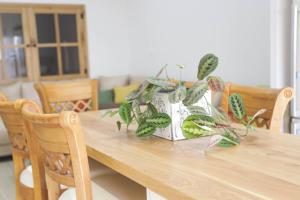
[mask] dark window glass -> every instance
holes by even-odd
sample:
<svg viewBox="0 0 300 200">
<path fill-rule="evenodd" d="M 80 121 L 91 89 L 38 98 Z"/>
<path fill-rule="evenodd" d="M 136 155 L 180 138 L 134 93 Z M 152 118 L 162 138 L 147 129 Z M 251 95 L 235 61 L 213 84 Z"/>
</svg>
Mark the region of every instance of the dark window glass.
<svg viewBox="0 0 300 200">
<path fill-rule="evenodd" d="M 3 56 L 4 64 L 5 68 L 4 69 L 5 76 L 9 79 L 22 77 L 26 77 L 27 76 L 26 63 L 25 57 L 25 53 L 23 48 L 6 48 L 8 49 L 3 49 Z"/>
<path fill-rule="evenodd" d="M 3 36 L 2 40 L 4 45 L 13 45 L 22 44 L 24 43 L 23 32 L 22 21 L 21 14 L 1 14 L 2 22 L 2 26 Z"/>
<path fill-rule="evenodd" d="M 59 20 L 60 38 L 61 42 L 77 42 L 77 32 L 76 15 L 74 14 L 59 14 Z"/>
<path fill-rule="evenodd" d="M 39 53 L 40 69 L 40 73 L 42 76 L 53 75 L 57 75 L 58 73 L 58 69 L 57 54 L 57 50 L 58 49 L 50 47 L 52 48 L 39 48 Z"/>
<path fill-rule="evenodd" d="M 56 43 L 55 30 L 54 19 L 54 15 L 52 14 L 36 14 L 37 33 L 38 39 L 38 43 Z"/>
<path fill-rule="evenodd" d="M 63 70 L 63 74 L 69 74 L 80 73 L 79 60 L 78 47 L 62 47 L 61 52 L 62 50 L 62 58 Z"/>
</svg>

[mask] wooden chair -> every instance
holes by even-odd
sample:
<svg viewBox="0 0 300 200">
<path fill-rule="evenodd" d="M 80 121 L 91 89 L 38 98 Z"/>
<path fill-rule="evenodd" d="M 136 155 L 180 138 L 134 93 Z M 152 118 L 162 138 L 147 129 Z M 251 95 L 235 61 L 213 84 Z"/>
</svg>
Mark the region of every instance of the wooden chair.
<svg viewBox="0 0 300 200">
<path fill-rule="evenodd" d="M 119 174 L 115 173 L 102 174 L 95 178 L 91 183 L 89 169 L 84 137 L 82 131 L 78 115 L 77 113 L 64 111 L 59 114 L 43 114 L 37 105 L 33 102 L 28 102 L 23 105 L 22 112 L 28 130 L 33 138 L 36 138 L 38 147 L 37 153 L 39 154 L 45 168 L 46 180 L 48 191 L 48 196 L 49 200 L 55 200 L 76 199 L 80 200 L 101 199 L 125 199 L 123 200 L 146 199 L 146 194 L 145 189 L 139 185 Z M 71 187 L 64 191 L 59 188 L 61 184 Z"/>
<path fill-rule="evenodd" d="M 34 86 L 38 93 L 43 107 L 44 113 L 58 113 L 62 111 L 71 111 L 80 112 L 92 110 L 98 110 L 98 80 L 82 80 L 70 82 L 54 83 L 36 83 Z"/>
<path fill-rule="evenodd" d="M 232 117 L 232 113 L 228 103 L 228 99 L 229 95 L 235 93 L 239 93 L 243 98 L 246 109 L 247 115 L 252 115 L 256 112 L 261 109 L 267 109 L 267 111 L 261 116 L 257 118 L 254 122 L 257 127 L 264 127 L 274 132 L 282 132 L 281 127 L 283 123 L 284 118 L 284 114 L 288 105 L 288 104 L 293 97 L 294 96 L 294 92 L 293 88 L 288 87 L 281 89 L 277 89 L 263 88 L 243 86 L 230 83 L 227 83 L 224 91 L 222 95 L 221 105 L 222 109 Z"/>
<path fill-rule="evenodd" d="M 38 93 L 43 107 L 44 113 L 59 113 L 63 111 L 73 111 L 77 112 L 94 111 L 98 110 L 98 80 L 84 79 L 86 80 L 79 80 L 71 82 L 51 83 L 36 83 L 34 86 Z M 96 161 L 90 158 L 89 160 L 90 172 L 93 177 L 111 170 L 108 168 Z"/>
<path fill-rule="evenodd" d="M 31 140 L 25 129 L 25 125 L 21 113 L 21 109 L 22 105 L 27 101 L 25 100 L 18 100 L 14 102 L 7 101 L 7 99 L 4 94 L 0 94 L 0 114 L 8 133 L 12 148 L 12 153 L 16 187 L 16 199 L 19 200 L 23 199 L 26 200 L 31 200 L 36 199 L 38 200 L 46 198 L 46 189 L 45 182 L 43 178 L 43 169 L 38 168 L 38 162 L 37 157 L 33 152 Z M 26 166 L 25 161 L 30 159 L 30 165 Z"/>
</svg>

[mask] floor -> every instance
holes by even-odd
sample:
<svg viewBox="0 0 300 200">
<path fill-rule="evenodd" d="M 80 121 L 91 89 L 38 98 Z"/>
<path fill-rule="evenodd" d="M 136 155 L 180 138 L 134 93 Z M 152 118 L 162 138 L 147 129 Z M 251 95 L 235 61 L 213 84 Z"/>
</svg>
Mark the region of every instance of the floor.
<svg viewBox="0 0 300 200">
<path fill-rule="evenodd" d="M 15 188 L 14 175 L 12 162 L 11 158 L 1 158 L 0 163 L 0 200 L 14 200 L 15 198 Z"/>
</svg>

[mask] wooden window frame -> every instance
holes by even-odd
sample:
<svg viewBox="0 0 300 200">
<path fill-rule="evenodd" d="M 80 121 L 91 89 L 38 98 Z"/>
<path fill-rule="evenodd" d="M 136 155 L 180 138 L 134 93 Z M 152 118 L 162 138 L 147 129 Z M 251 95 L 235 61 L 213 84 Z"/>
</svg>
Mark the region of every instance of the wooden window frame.
<svg viewBox="0 0 300 200">
<path fill-rule="evenodd" d="M 0 3 L 0 13 L 20 13 L 22 17 L 24 44 L 20 45 L 11 45 L 15 47 L 18 46 L 24 48 L 26 60 L 27 78 L 21 78 L 0 80 L 0 82 L 4 82 L 12 80 L 27 80 L 31 81 L 50 80 L 61 80 L 79 78 L 84 78 L 88 77 L 89 66 L 88 57 L 87 36 L 85 16 L 85 6 L 78 4 L 40 4 L 6 3 Z M 37 40 L 36 13 L 45 13 L 54 14 L 55 24 L 56 43 L 44 44 L 38 44 Z M 40 67 L 38 51 L 39 47 L 52 47 L 56 47 L 58 63 L 58 75 L 40 76 Z M 60 41 L 58 14 L 76 14 L 77 42 L 71 43 L 64 43 Z M 80 69 L 80 73 L 72 74 L 63 74 L 63 69 L 61 47 L 70 47 L 72 46 L 78 48 L 78 60 Z M 0 37 L 2 37 L 1 23 L 0 25 Z M 1 50 L 3 46 L 1 42 L 0 46 Z M 0 52 L 3 54 L 3 51 Z"/>
</svg>

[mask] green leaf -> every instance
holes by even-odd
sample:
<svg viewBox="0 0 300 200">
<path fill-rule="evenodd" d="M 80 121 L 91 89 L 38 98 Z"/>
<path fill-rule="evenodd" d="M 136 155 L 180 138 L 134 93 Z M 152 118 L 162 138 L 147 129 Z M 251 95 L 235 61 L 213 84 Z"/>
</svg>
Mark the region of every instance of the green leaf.
<svg viewBox="0 0 300 200">
<path fill-rule="evenodd" d="M 145 137 L 153 135 L 156 129 L 155 126 L 152 125 L 147 123 L 142 123 L 142 125 L 141 123 L 136 131 L 136 135 L 139 137 Z"/>
<path fill-rule="evenodd" d="M 197 114 L 199 115 L 191 115 L 186 118 L 185 121 L 192 121 L 198 125 L 203 126 L 211 127 L 215 127 L 216 125 L 214 118 L 213 118 L 210 116 L 203 114 L 205 115 L 201 114 Z"/>
<path fill-rule="evenodd" d="M 215 120 L 211 117 L 206 115 L 199 115 L 199 119 L 193 120 L 196 124 L 203 126 L 212 127 L 210 128 L 215 128 L 216 126 Z"/>
<path fill-rule="evenodd" d="M 204 96 L 208 89 L 208 87 L 207 83 L 204 83 L 196 82 L 187 92 L 186 98 L 183 100 L 183 104 L 186 106 L 188 106 L 192 105 L 196 103 Z"/>
<path fill-rule="evenodd" d="M 210 108 L 212 117 L 214 118 L 216 122 L 220 123 L 225 124 L 229 123 L 229 119 L 227 113 L 226 113 L 223 111 L 218 109 L 212 105 L 210 104 L 208 104 L 209 108 Z"/>
<path fill-rule="evenodd" d="M 245 108 L 244 105 L 243 100 L 240 94 L 234 93 L 229 96 L 229 103 L 232 113 L 233 111 L 234 117 L 235 117 L 240 120 L 242 120 L 246 114 Z"/>
<path fill-rule="evenodd" d="M 156 108 L 152 103 L 148 103 L 147 106 L 147 116 L 149 117 L 151 117 L 159 112 L 157 110 Z"/>
<path fill-rule="evenodd" d="M 173 104 L 178 103 L 184 99 L 185 99 L 187 91 L 184 85 L 180 84 L 179 85 L 175 91 L 170 93 L 168 96 L 168 98 L 170 102 L 171 103 Z"/>
<path fill-rule="evenodd" d="M 208 54 L 201 58 L 198 68 L 198 75 L 197 73 L 198 80 L 202 80 L 212 72 L 215 70 L 218 64 L 218 57 L 212 54 Z"/>
<path fill-rule="evenodd" d="M 239 144 L 239 139 L 231 135 L 230 133 L 226 132 L 223 136 L 222 134 L 223 138 L 218 144 L 218 146 L 223 147 L 229 147 L 234 146 Z"/>
<path fill-rule="evenodd" d="M 128 126 L 129 126 L 129 125 L 132 121 L 131 110 L 132 112 L 132 107 L 130 103 L 124 102 L 126 103 L 122 103 L 119 108 L 119 114 L 124 123 Z"/>
<path fill-rule="evenodd" d="M 148 87 L 142 94 L 141 97 L 141 101 L 147 103 L 151 102 L 153 98 L 153 96 L 161 90 L 161 87 L 159 87 L 155 85 L 149 85 L 149 89 Z"/>
<path fill-rule="evenodd" d="M 156 113 L 158 114 L 154 114 L 151 118 L 147 118 L 146 121 L 147 123 L 152 125 L 157 128 L 165 128 L 170 125 L 171 121 L 171 119 L 169 115 L 165 113 Z"/>
<path fill-rule="evenodd" d="M 116 122 L 119 132 L 121 128 L 121 122 L 119 121 Z"/>
<path fill-rule="evenodd" d="M 160 87 L 163 88 L 175 87 L 177 85 L 174 83 L 164 79 L 154 78 L 148 78 L 147 80 L 149 83 Z"/>
<path fill-rule="evenodd" d="M 206 110 L 202 107 L 198 106 L 187 106 L 188 111 L 193 115 L 196 115 L 207 114 Z"/>
<path fill-rule="evenodd" d="M 210 76 L 207 78 L 207 82 L 210 89 L 211 90 L 215 92 L 222 92 L 224 90 L 225 86 L 224 82 L 223 81 L 220 77 L 214 76 Z"/>
<path fill-rule="evenodd" d="M 127 99 L 125 100 L 130 102 L 137 99 L 139 96 L 139 95 L 138 91 L 131 91 L 133 92 L 129 93 L 129 95 L 127 95 L 125 99 Z"/>
<path fill-rule="evenodd" d="M 204 136 L 211 135 L 211 130 L 210 130 L 203 126 L 203 127 L 197 125 L 195 122 L 187 120 L 184 120 L 182 127 L 182 131 L 185 138 L 190 139 L 199 137 Z"/>
</svg>

